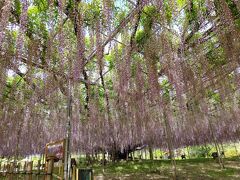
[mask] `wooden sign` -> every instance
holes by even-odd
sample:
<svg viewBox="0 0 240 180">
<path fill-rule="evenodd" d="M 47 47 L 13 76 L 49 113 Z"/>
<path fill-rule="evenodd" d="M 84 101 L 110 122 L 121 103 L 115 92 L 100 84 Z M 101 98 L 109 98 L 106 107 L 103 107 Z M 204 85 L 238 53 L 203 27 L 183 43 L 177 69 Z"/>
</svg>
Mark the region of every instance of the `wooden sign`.
<svg viewBox="0 0 240 180">
<path fill-rule="evenodd" d="M 55 159 L 64 161 L 65 145 L 65 140 L 63 140 L 59 141 L 53 142 L 46 144 L 45 151 L 45 155 L 46 159 L 52 158 L 54 157 Z"/>
</svg>

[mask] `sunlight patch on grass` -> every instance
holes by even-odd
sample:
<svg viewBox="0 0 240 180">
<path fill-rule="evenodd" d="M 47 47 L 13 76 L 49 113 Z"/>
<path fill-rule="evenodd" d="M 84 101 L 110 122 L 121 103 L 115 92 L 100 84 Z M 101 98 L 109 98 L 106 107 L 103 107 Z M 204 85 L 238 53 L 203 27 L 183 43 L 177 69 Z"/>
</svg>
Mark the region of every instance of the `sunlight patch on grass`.
<svg viewBox="0 0 240 180">
<path fill-rule="evenodd" d="M 115 168 L 117 171 L 122 171 L 123 169 L 124 168 L 120 166 Z"/>
<path fill-rule="evenodd" d="M 134 165 L 133 168 L 134 169 L 138 169 L 138 166 Z"/>
</svg>

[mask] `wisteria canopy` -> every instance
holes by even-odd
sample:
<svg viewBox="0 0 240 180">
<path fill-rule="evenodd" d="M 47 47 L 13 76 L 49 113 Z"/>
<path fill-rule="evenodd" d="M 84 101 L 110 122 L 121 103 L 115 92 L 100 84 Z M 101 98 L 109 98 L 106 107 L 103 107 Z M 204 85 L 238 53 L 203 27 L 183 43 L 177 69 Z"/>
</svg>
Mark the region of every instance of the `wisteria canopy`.
<svg viewBox="0 0 240 180">
<path fill-rule="evenodd" d="M 236 0 L 0 0 L 0 7 L 0 124 L 0 155 L 5 156 L 25 155 L 42 153 L 46 143 L 65 138 L 68 113 L 71 113 L 71 146 L 72 152 L 81 152 L 90 153 L 99 149 L 110 150 L 114 148 L 122 149 L 127 147 L 146 144 L 155 148 L 174 148 L 218 142 L 238 141 L 240 136 L 240 1 Z"/>
</svg>

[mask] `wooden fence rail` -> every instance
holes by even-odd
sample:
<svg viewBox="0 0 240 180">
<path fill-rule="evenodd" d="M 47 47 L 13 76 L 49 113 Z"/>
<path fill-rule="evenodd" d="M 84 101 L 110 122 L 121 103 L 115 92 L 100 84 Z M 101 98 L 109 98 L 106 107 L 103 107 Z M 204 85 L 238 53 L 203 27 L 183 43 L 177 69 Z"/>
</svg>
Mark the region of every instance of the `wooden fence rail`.
<svg viewBox="0 0 240 180">
<path fill-rule="evenodd" d="M 26 162 L 22 163 L 16 163 L 12 162 L 5 164 L 0 164 L 0 180 L 2 176 L 3 178 L 9 180 L 23 180 L 21 179 L 28 180 L 54 180 L 52 179 L 64 180 L 63 175 L 63 170 L 64 164 L 60 162 L 60 166 L 56 167 L 54 162 L 54 158 L 46 160 L 46 164 L 41 164 L 40 160 L 38 161 L 36 166 L 34 167 L 33 161 Z M 77 169 L 75 165 L 73 165 L 71 170 L 72 174 L 71 173 L 72 180 L 93 180 L 93 173 L 91 169 Z"/>
<path fill-rule="evenodd" d="M 48 180 L 53 180 L 53 178 L 54 176 L 54 179 L 58 179 L 63 180 L 63 177 L 61 172 L 60 175 L 54 174 L 54 159 L 49 159 L 46 163 L 46 168 L 45 165 L 40 163 L 40 161 L 39 160 L 35 169 L 33 166 L 33 161 L 25 162 L 24 163 L 23 168 L 21 163 L 15 163 L 13 162 L 5 164 L 0 166 L 0 176 L 2 176 L 9 180 L 13 180 L 20 179 L 29 180 L 41 179 Z"/>
</svg>

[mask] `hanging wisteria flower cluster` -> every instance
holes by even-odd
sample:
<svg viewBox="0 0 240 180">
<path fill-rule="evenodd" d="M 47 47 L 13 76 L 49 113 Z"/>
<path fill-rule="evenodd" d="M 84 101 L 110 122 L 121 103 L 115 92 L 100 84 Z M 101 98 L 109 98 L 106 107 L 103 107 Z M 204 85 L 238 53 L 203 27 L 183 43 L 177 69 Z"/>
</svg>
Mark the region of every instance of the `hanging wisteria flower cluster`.
<svg viewBox="0 0 240 180">
<path fill-rule="evenodd" d="M 0 4 L 0 100 L 0 156 L 22 156 L 39 153 L 43 153 L 45 144 L 49 142 L 65 138 L 68 112 L 68 98 L 70 92 L 72 97 L 71 141 L 72 151 L 90 153 L 98 151 L 109 151 L 147 144 L 151 147 L 162 148 L 174 148 L 211 143 L 219 143 L 239 140 L 240 134 L 240 65 L 240 2 L 232 0 L 218 0 L 214 1 L 206 0 L 177 1 L 153 0 L 115 0 L 70 1 L 60 0 L 52 1 L 44 0 L 40 1 L 34 0 L 2 0 Z M 70 84 L 72 92 L 68 91 Z"/>
</svg>

